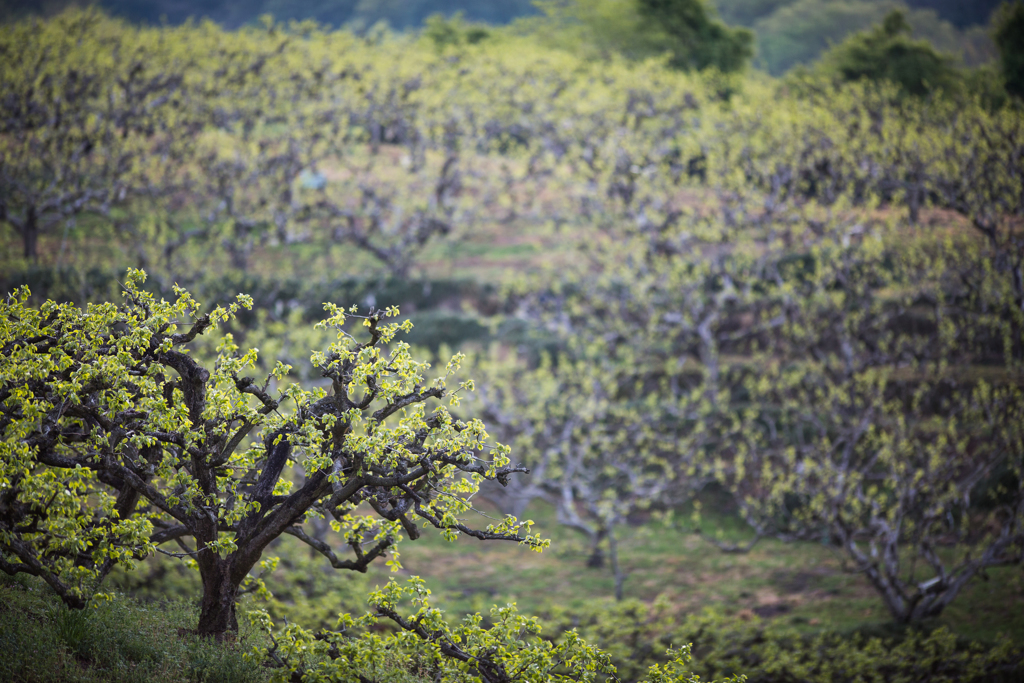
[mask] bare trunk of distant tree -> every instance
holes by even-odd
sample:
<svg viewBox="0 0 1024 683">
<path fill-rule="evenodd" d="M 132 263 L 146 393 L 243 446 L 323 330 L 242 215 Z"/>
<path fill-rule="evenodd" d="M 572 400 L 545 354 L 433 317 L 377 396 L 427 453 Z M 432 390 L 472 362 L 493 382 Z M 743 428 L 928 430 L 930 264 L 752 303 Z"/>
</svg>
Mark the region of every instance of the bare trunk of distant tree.
<svg viewBox="0 0 1024 683">
<path fill-rule="evenodd" d="M 591 535 L 591 548 L 590 555 L 587 561 L 587 566 L 593 568 L 600 568 L 604 566 L 605 555 L 601 544 L 606 535 L 604 528 Z"/>
<path fill-rule="evenodd" d="M 30 206 L 27 211 L 25 220 L 19 231 L 21 234 L 23 242 L 23 253 L 25 258 L 34 262 L 38 261 L 38 242 L 39 232 L 38 217 L 34 206 Z"/>
<path fill-rule="evenodd" d="M 609 554 L 614 576 L 614 586 L 615 600 L 619 601 L 623 600 L 624 582 L 627 576 L 622 570 L 620 564 L 617 544 L 617 540 L 614 530 L 614 525 L 609 525 L 607 533 L 609 544 Z"/>
</svg>

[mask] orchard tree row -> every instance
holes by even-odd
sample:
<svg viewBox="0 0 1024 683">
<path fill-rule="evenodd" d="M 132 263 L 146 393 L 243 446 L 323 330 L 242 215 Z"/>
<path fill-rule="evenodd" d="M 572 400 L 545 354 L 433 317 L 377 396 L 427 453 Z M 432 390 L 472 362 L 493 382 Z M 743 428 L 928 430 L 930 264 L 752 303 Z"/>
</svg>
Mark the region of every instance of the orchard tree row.
<svg viewBox="0 0 1024 683">
<path fill-rule="evenodd" d="M 616 545 L 623 523 L 638 511 L 668 516 L 711 484 L 731 492 L 755 542 L 766 536 L 829 543 L 867 577 L 896 620 L 912 623 L 938 614 L 988 568 L 1024 561 L 1024 129 L 1020 106 L 967 95 L 917 97 L 883 81 L 844 83 L 813 76 L 782 82 L 670 70 L 663 61 L 594 63 L 529 42 L 372 42 L 306 25 L 226 32 L 212 25 L 140 30 L 87 11 L 3 28 L 3 122 L 0 131 L 0 218 L 32 260 L 44 240 L 105 239 L 170 277 L 218 263 L 250 268 L 263 248 L 343 244 L 402 276 L 429 242 L 489 225 L 558 230 L 574 246 L 544 271 L 510 281 L 508 311 L 550 342 L 542 353 L 500 347 L 469 358 L 475 382 L 454 379 L 460 356 L 434 373 L 401 341 L 396 309 L 362 311 L 329 305 L 304 374 L 316 380 L 303 388 L 286 365 L 255 351 L 287 343 L 253 332 L 244 345 L 214 331 L 252 304 L 246 296 L 208 313 L 181 287 L 168 302 L 145 292 L 142 271 L 129 271 L 122 303 L 32 305 L 23 287 L 0 304 L 0 570 L 39 577 L 73 609 L 102 598 L 104 577 L 159 551 L 191 564 L 203 579 L 199 633 L 219 637 L 237 628 L 237 601 L 244 592 L 267 593 L 259 577 L 274 564 L 264 551 L 280 535 L 292 536 L 336 569 L 363 571 L 377 559 L 398 568 L 397 543 L 433 527 L 443 535 L 546 546 L 521 517 L 530 500 L 545 499 L 590 541 L 592 564 L 611 563 L 620 597 L 626 577 Z M 342 615 L 336 629 L 314 634 L 292 623 L 259 653 L 286 678 L 356 680 L 382 648 L 441 680 L 588 680 L 611 669 L 608 656 L 569 632 L 556 643 L 537 638 L 538 623 L 505 607 L 452 626 L 417 580 L 373 592 L 367 616 Z M 509 515 L 477 526 L 471 501 L 479 486 Z M 652 680 L 688 680 L 685 648 L 649 674 Z M 746 549 L 722 544 L 697 515 L 684 524 L 727 552 Z M 378 618 L 392 622 L 399 635 L 375 634 Z"/>
<path fill-rule="evenodd" d="M 964 91 L 921 46 L 906 38 L 900 15 L 835 53 L 830 72 L 780 82 L 710 71 L 685 73 L 668 67 L 683 55 L 634 63 L 615 56 L 594 62 L 545 45 L 536 36 L 511 34 L 474 44 L 456 23 L 454 37 L 375 39 L 321 30 L 312 23 L 225 31 L 212 24 L 140 29 L 91 11 L 69 11 L 47 21 L 25 21 L 0 28 L 4 119 L 0 125 L 0 220 L 5 238 L 21 244 L 4 262 L 11 270 L 31 263 L 74 264 L 77 253 L 103 253 L 97 245 L 114 246 L 136 266 L 172 281 L 198 269 L 250 269 L 255 254 L 275 254 L 297 273 L 308 273 L 313 257 L 337 245 L 346 259 L 405 277 L 431 242 L 462 239 L 487 226 L 504 225 L 524 229 L 618 220 L 663 220 L 678 210 L 681 188 L 756 188 L 776 198 L 796 193 L 830 202 L 849 189 L 860 204 L 872 196 L 910 206 L 913 220 L 925 202 L 959 211 L 991 146 L 1004 145 L 1020 119 L 1014 101 Z M 684 58 L 699 68 L 713 63 L 696 54 Z M 949 96 L 912 97 L 942 86 Z M 917 54 L 904 70 L 896 54 Z M 972 132 L 990 131 L 990 145 Z"/>
</svg>

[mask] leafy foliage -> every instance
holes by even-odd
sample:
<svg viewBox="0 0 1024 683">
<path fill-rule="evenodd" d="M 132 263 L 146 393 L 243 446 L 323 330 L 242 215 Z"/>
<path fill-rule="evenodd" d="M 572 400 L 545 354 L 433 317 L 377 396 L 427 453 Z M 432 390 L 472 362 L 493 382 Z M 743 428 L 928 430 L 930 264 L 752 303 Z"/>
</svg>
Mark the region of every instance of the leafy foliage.
<svg viewBox="0 0 1024 683">
<path fill-rule="evenodd" d="M 520 22 L 524 26 L 533 27 L 542 20 L 559 28 L 556 40 L 577 40 L 584 50 L 595 50 L 599 53 L 614 51 L 632 58 L 643 58 L 670 52 L 672 66 L 685 70 L 713 68 L 726 72 L 742 70 L 751 55 L 753 36 L 748 30 L 730 28 L 714 17 L 714 11 L 701 0 L 630 0 L 626 2 L 611 0 L 572 0 L 563 3 L 556 0 L 537 3 L 547 17 L 530 22 Z"/>
<path fill-rule="evenodd" d="M 912 39 L 928 42 L 938 51 L 954 55 L 966 65 L 976 67 L 992 61 L 995 56 L 992 44 L 983 26 L 959 27 L 949 23 L 946 15 L 938 15 L 913 3 L 906 4 L 887 0 L 797 0 L 780 4 L 769 13 L 760 16 L 750 25 L 756 33 L 758 54 L 753 63 L 775 75 L 781 75 L 797 65 L 811 66 L 834 46 L 884 20 L 885 16 L 894 11 L 902 11 L 913 28 Z"/>
<path fill-rule="evenodd" d="M 899 85 L 902 90 L 913 95 L 923 95 L 934 90 L 948 90 L 957 86 L 958 75 L 952 66 L 952 58 L 937 53 L 927 42 L 909 40 L 910 26 L 902 12 L 895 11 L 886 16 L 881 25 L 875 27 L 870 31 L 853 35 L 829 51 L 823 58 L 823 68 L 838 75 L 845 80 L 856 80 L 864 78 L 872 80 L 888 80 Z"/>
<path fill-rule="evenodd" d="M 131 196 L 151 193 L 156 187 L 177 185 L 169 173 L 174 165 L 156 163 L 160 159 L 178 158 L 184 141 L 196 132 L 189 121 L 179 115 L 178 107 L 183 76 L 179 71 L 164 71 L 156 64 L 173 56 L 174 48 L 148 39 L 145 32 L 133 30 L 93 13 L 70 12 L 40 26 L 25 22 L 4 26 L 0 33 L 0 54 L 6 55 L 2 71 L 4 119 L 0 133 L 0 221 L 13 227 L 22 239 L 25 259 L 36 259 L 39 235 L 65 226 L 65 232 L 81 214 L 94 213 L 107 217 Z"/>
<path fill-rule="evenodd" d="M 428 17 L 425 23 L 424 36 L 432 40 L 438 49 L 443 51 L 446 46 L 457 46 L 463 44 L 475 44 L 487 38 L 490 34 L 488 30 L 481 26 L 467 25 L 461 13 L 457 13 L 450 19 L 445 19 L 440 13 Z"/>
<path fill-rule="evenodd" d="M 752 54 L 753 36 L 751 32 L 741 29 L 731 29 L 711 16 L 711 10 L 698 0 L 640 0 L 640 14 L 648 20 L 652 26 L 659 26 L 668 35 L 673 56 L 671 63 L 677 67 L 702 69 L 714 67 L 724 72 L 741 70 Z"/>
<path fill-rule="evenodd" d="M 1022 213 L 1016 188 L 1019 116 L 1009 112 L 989 114 L 976 105 L 969 131 L 987 130 L 986 142 L 975 146 L 973 131 L 922 139 L 909 132 L 926 119 L 960 126 L 964 110 L 931 105 L 908 115 L 891 91 L 864 88 L 851 108 L 867 114 L 858 124 L 839 124 L 810 128 L 765 127 L 742 134 L 750 143 L 729 162 L 711 147 L 709 165 L 734 193 L 723 196 L 717 213 L 674 210 L 656 174 L 611 181 L 602 216 L 618 211 L 623 218 L 580 246 L 582 258 L 524 288 L 522 312 L 562 337 L 565 354 L 534 369 L 511 366 L 482 381 L 494 422 L 531 436 L 533 479 L 520 493 L 558 500 L 563 520 L 584 530 L 577 511 L 617 510 L 618 520 L 640 505 L 669 507 L 714 477 L 732 487 L 745 517 L 759 534 L 822 538 L 842 549 L 872 581 L 896 619 L 913 621 L 938 614 L 984 566 L 1021 562 L 1021 394 L 1018 382 L 1021 290 L 1017 270 L 1023 253 L 1013 220 Z M 930 197 L 965 216 L 978 232 L 934 240 L 893 219 L 879 220 L 869 213 L 884 198 L 907 203 L 909 224 L 917 224 Z M 970 508 L 988 478 L 1003 470 L 1011 473 L 993 517 Z M 664 493 L 645 486 L 645 471 L 656 481 L 672 481 Z M 596 443 L 593 467 L 576 461 Z M 594 435 L 611 424 L 615 446 Z M 826 118 L 841 111 L 832 96 Z M 870 120 L 886 122 L 872 132 Z M 981 288 L 960 289 L 967 280 Z"/>
<path fill-rule="evenodd" d="M 317 635 L 296 627 L 286 630 L 283 642 L 276 642 L 268 654 L 304 680 L 377 680 L 376 669 L 387 659 L 391 666 L 419 672 L 423 677 L 445 681 L 530 681 L 595 680 L 597 674 L 615 672 L 606 655 L 570 633 L 556 647 L 535 637 L 540 630 L 537 620 L 519 615 L 514 605 L 491 609 L 491 627 L 483 628 L 480 614 L 468 616 L 461 625 L 450 626 L 439 609 L 430 606 L 428 591 L 421 580 L 413 578 L 404 587 L 392 581 L 384 589 L 374 592 L 369 599 L 375 611 L 357 620 L 342 618 L 337 632 Z M 397 623 L 403 631 L 387 636 L 370 635 L 354 638 L 345 633 L 361 626 L 365 628 L 381 615 Z M 407 616 L 401 613 L 399 603 L 405 598 L 411 599 L 415 611 Z"/>
<path fill-rule="evenodd" d="M 1024 96 L 1024 52 L 1022 52 L 1019 37 L 1024 28 L 1024 5 L 1020 2 L 1006 3 L 1002 5 L 994 19 L 995 27 L 994 38 L 999 50 L 1001 67 L 1006 89 L 1009 93 L 1018 97 Z"/>
<path fill-rule="evenodd" d="M 175 286 L 168 301 L 144 289 L 140 272 L 131 272 L 123 305 L 31 304 L 24 288 L 3 302 L 1 546 L 5 571 L 43 577 L 68 605 L 82 607 L 97 595 L 99 579 L 173 541 L 180 559 L 196 565 L 204 594 L 199 631 L 218 635 L 234 627 L 236 598 L 247 592 L 272 601 L 256 619 L 276 641 L 253 651 L 254 660 L 271 659 L 282 677 L 542 679 L 610 675 L 608 656 L 572 636 L 547 635 L 509 607 L 455 624 L 433 607 L 419 581 L 373 592 L 367 617 L 346 616 L 334 631 L 309 631 L 330 617 L 308 605 L 329 589 L 315 581 L 275 602 L 267 595 L 276 564 L 301 573 L 311 565 L 275 555 L 281 534 L 332 567 L 362 570 L 385 553 L 396 568 L 395 545 L 425 522 L 443 533 L 545 545 L 519 517 L 531 498 L 551 501 L 562 521 L 587 535 L 593 562 L 610 558 L 620 597 L 625 576 L 615 544 L 629 518 L 670 514 L 711 482 L 727 488 L 756 535 L 825 542 L 867 576 L 896 620 L 921 621 L 939 613 L 990 566 L 1020 563 L 1024 549 L 1020 367 L 1024 303 L 1020 110 L 963 95 L 907 99 L 889 79 L 843 83 L 811 74 L 784 81 L 667 68 L 663 54 L 668 35 L 633 31 L 654 21 L 634 3 L 547 5 L 565 24 L 552 30 L 607 57 L 595 63 L 519 26 L 474 42 L 462 20 L 434 20 L 429 35 L 397 37 L 271 23 L 230 33 L 210 24 L 139 30 L 85 11 L 59 17 L 92 52 L 81 56 L 119 74 L 81 100 L 83 114 L 58 118 L 57 94 L 74 82 L 66 62 L 47 62 L 46 40 L 77 56 L 78 43 L 49 32 L 32 48 L 48 77 L 4 64 L 16 105 L 48 91 L 42 124 L 15 105 L 0 171 L 12 183 L 38 178 L 37 191 L 4 193 L 5 226 L 17 229 L 68 178 L 123 188 L 105 201 L 56 208 L 40 235 L 52 241 L 61 228 L 161 265 L 166 278 L 188 270 L 284 270 L 287 255 L 306 248 L 312 259 L 290 261 L 294 281 L 265 296 L 276 309 L 250 312 L 244 296 L 204 317 L 190 294 Z M 456 361 L 435 378 L 398 337 L 393 307 L 359 318 L 333 305 L 318 330 L 304 329 L 302 312 L 344 286 L 334 270 L 359 261 L 353 245 L 403 280 L 440 235 L 455 240 L 482 226 L 505 235 L 534 230 L 556 245 L 544 271 L 512 275 L 491 310 L 510 315 L 497 330 L 522 329 L 523 349 L 500 346 L 473 357 L 481 391 L 471 399 L 445 385 Z M 102 103 L 129 101 L 124 55 L 137 47 L 148 61 L 141 73 L 177 76 L 171 91 L 124 113 L 126 123 L 153 119 L 153 128 L 107 125 Z M 29 153 L 47 140 L 74 141 L 81 126 L 99 125 L 101 144 L 132 152 L 106 176 L 85 173 L 108 152 Z M 690 678 L 688 664 L 653 647 L 625 677 Z M 478 483 L 512 515 L 481 531 L 465 522 Z M 878 45 L 918 45 L 896 26 L 871 33 Z M 286 367 L 323 348 L 298 384 Z M 476 416 L 484 416 L 521 461 L 491 442 Z M 913 642 L 954 659 L 942 634 Z M 698 512 L 691 525 L 726 551 L 744 551 L 709 534 Z M 9 53 L 28 25 L 16 23 L 2 34 Z M 329 608 L 350 615 L 364 608 L 346 595 Z M 830 669 L 795 643 L 814 671 Z M 239 334 L 209 340 L 215 323 Z M 172 143 L 165 133 L 178 128 L 196 133 Z M 274 630 L 269 613 L 299 622 Z"/>
<path fill-rule="evenodd" d="M 756 617 L 746 621 L 727 618 L 713 611 L 683 616 L 673 614 L 669 603 L 659 599 L 650 604 L 633 601 L 594 604 L 583 611 L 555 610 L 546 623 L 558 630 L 571 624 L 587 640 L 607 649 L 625 680 L 635 677 L 652 662 L 663 662 L 662 648 L 668 643 L 686 642 L 697 656 L 691 668 L 695 674 L 708 679 L 743 670 L 748 681 L 760 683 L 791 681 L 883 682 L 948 680 L 979 681 L 1012 681 L 1022 668 L 1022 648 L 1005 637 L 993 647 L 963 642 L 943 627 L 932 631 L 912 630 L 880 636 L 875 634 L 823 632 L 812 637 Z"/>
<path fill-rule="evenodd" d="M 452 540 L 462 532 L 481 538 L 516 540 L 540 549 L 544 544 L 537 536 L 519 536 L 528 526 L 510 517 L 481 531 L 470 529 L 456 518 L 470 508 L 461 495 L 471 493 L 480 478 L 505 479 L 515 471 L 500 445 L 492 461 L 475 457 L 487 436 L 480 421 L 457 422 L 440 406 L 427 416 L 425 402 L 446 396 L 445 378 L 457 369 L 458 357 L 449 362 L 447 374 L 425 385 L 425 365 L 411 360 L 407 345 L 398 344 L 386 360 L 379 349 L 409 325 L 380 324 L 398 311 L 372 312 L 364 321 L 370 337 L 361 343 L 343 328 L 347 314 L 333 305 L 323 326 L 339 330 L 329 350 L 313 355 L 313 362 L 332 383 L 332 396 L 283 383 L 276 399 L 267 392 L 271 382 L 283 382 L 289 368 L 279 363 L 262 385 L 239 374 L 255 364 L 256 350 L 240 354 L 230 335 L 222 339 L 211 371 L 185 352 L 185 345 L 252 302 L 248 297 L 199 317 L 197 303 L 182 289 L 174 303 L 158 301 L 138 288 L 145 274 L 129 272 L 124 307 L 107 304 L 83 310 L 49 302 L 38 311 L 26 307 L 24 289 L 4 302 L 3 434 L 3 570 L 40 576 L 72 607 L 81 607 L 92 597 L 95 585 L 117 564 L 131 564 L 165 542 L 176 541 L 198 567 L 205 591 L 199 632 L 218 634 L 235 627 L 234 602 L 238 591 L 272 539 L 289 532 L 329 559 L 335 568 L 361 570 L 396 544 L 401 530 L 416 538 L 420 533 L 406 513 L 428 520 Z M 308 516 L 326 517 L 355 554 L 354 559 L 339 559 L 329 544 L 309 535 L 299 526 Z M 303 466 L 304 480 L 281 479 L 287 463 Z M 293 416 L 279 411 L 285 400 L 298 404 Z M 373 508 L 379 518 L 355 511 L 361 503 Z M 188 332 L 174 331 L 192 317 Z M 474 475 L 474 479 L 455 478 L 456 471 Z M 196 539 L 195 548 L 183 544 L 187 536 Z"/>
<path fill-rule="evenodd" d="M 750 27 L 758 19 L 769 15 L 780 8 L 792 3 L 795 0 L 719 0 L 714 4 L 718 13 L 727 23 Z"/>
<path fill-rule="evenodd" d="M 434 236 L 451 233 L 461 179 L 458 154 L 449 149 L 440 160 L 429 159 L 420 135 L 406 133 L 405 99 L 418 87 L 413 80 L 372 89 L 369 97 L 345 96 L 346 85 L 363 94 L 363 64 L 332 70 L 329 55 L 343 54 L 356 38 L 345 33 L 309 35 L 309 24 L 291 35 L 278 31 L 273 24 L 229 34 L 211 24 L 170 30 L 134 28 L 91 11 L 68 11 L 36 32 L 31 21 L 12 24 L 0 30 L 0 52 L 26 58 L 6 60 L 2 77 L 8 113 L 0 158 L 0 181 L 4 188 L 0 219 L 20 234 L 26 259 L 36 260 L 39 237 L 63 228 L 65 240 L 81 218 L 115 233 L 144 267 L 155 261 L 174 271 L 178 252 L 196 243 L 217 244 L 227 252 L 232 266 L 245 270 L 254 248 L 270 240 L 285 245 L 309 240 L 312 225 L 329 233 L 329 240 L 358 246 L 401 277 L 408 273 L 412 255 Z M 377 145 L 397 135 L 407 138 L 413 147 L 413 165 L 389 193 L 377 192 L 366 181 L 342 187 L 326 181 L 318 168 L 341 157 L 356 139 Z M 351 161 L 365 175 L 376 159 Z M 361 108 L 358 112 L 338 106 L 339 97 Z M 402 167 L 389 157 L 387 165 Z"/>
<path fill-rule="evenodd" d="M 513 540 L 541 550 L 547 542 L 522 533 L 532 524 L 508 517 L 480 532 L 465 525 L 458 517 L 471 509 L 468 498 L 482 479 L 504 480 L 524 468 L 510 466 L 506 447 L 497 444 L 491 461 L 478 456 L 487 437 L 481 422 L 456 420 L 441 406 L 426 417 L 424 403 L 447 395 L 445 381 L 458 367 L 459 357 L 451 359 L 445 375 L 424 386 L 425 365 L 411 360 L 407 345 L 398 343 L 386 359 L 379 349 L 409 324 L 381 324 L 396 308 L 362 318 L 370 338 L 360 343 L 344 328 L 347 313 L 330 303 L 323 326 L 339 331 L 328 351 L 313 353 L 313 362 L 332 383 L 332 395 L 281 384 L 278 399 L 267 393 L 271 379 L 282 384 L 289 368 L 279 363 L 262 387 L 238 372 L 255 364 L 256 350 L 241 355 L 229 334 L 220 340 L 212 373 L 183 350 L 199 336 L 252 302 L 242 294 L 234 305 L 199 317 L 181 334 L 175 330 L 200 307 L 183 289 L 175 302 L 158 301 L 138 288 L 145 274 L 136 270 L 127 276 L 125 306 L 101 305 L 84 310 L 49 302 L 36 311 L 25 306 L 28 290 L 19 290 L 3 303 L 3 496 L 0 568 L 9 573 L 40 576 L 68 607 L 80 609 L 106 597 L 95 589 L 116 564 L 127 566 L 172 539 L 200 573 L 203 595 L 197 633 L 218 636 L 238 628 L 235 612 L 241 586 L 270 597 L 262 577 L 248 575 L 256 564 L 270 572 L 278 559 L 260 560 L 268 543 L 288 533 L 328 559 L 335 568 L 364 571 L 370 562 L 390 551 L 392 568 L 398 568 L 396 546 L 401 530 L 413 538 L 420 536 L 412 515 L 438 528 L 449 541 L 463 533 L 480 539 Z M 294 624 L 251 653 L 254 663 L 268 659 L 279 667 L 281 680 L 377 680 L 396 671 L 429 669 L 434 681 L 593 680 L 597 673 L 614 673 L 606 655 L 566 633 L 558 646 L 534 638 L 540 627 L 511 606 L 493 611 L 494 625 L 484 629 L 479 614 L 453 629 L 428 602 L 429 591 L 415 579 L 407 589 L 393 582 L 367 599 L 376 612 L 357 618 L 343 612 L 336 631 L 313 634 Z M 57 632 L 72 649 L 86 647 L 88 613 L 56 610 Z M 342 560 L 319 533 L 307 534 L 301 523 L 318 517 L 343 538 L 356 557 Z M 653 680 L 695 681 L 681 670 L 683 654 L 669 670 L 652 669 Z M 403 630 L 385 639 L 366 631 L 378 617 L 388 618 Z M 289 462 L 302 465 L 303 479 L 281 478 Z M 273 626 L 266 612 L 253 613 L 252 621 L 269 632 Z M 402 597 L 411 597 L 417 610 L 407 617 L 398 612 Z M 298 404 L 294 415 L 281 414 L 285 399 Z"/>
</svg>

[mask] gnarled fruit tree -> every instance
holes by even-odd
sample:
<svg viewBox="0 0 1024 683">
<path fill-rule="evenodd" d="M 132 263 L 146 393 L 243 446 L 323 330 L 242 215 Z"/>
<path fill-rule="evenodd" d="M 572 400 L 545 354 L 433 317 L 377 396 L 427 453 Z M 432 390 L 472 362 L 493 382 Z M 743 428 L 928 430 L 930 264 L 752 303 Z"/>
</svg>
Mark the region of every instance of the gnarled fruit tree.
<svg viewBox="0 0 1024 683">
<path fill-rule="evenodd" d="M 175 302 L 159 301 L 142 289 L 145 273 L 130 271 L 123 304 L 95 304 L 85 309 L 49 302 L 38 309 L 29 308 L 26 288 L 0 301 L 0 570 L 41 576 L 71 608 L 84 606 L 113 566 L 132 563 L 171 541 L 198 565 L 203 589 L 198 633 L 217 636 L 236 628 L 236 598 L 270 542 L 284 534 L 295 536 L 326 557 L 335 568 L 361 571 L 393 549 L 402 533 L 416 539 L 421 524 L 433 525 L 449 537 L 465 534 L 481 539 L 510 540 L 540 549 L 545 543 L 511 515 L 484 529 L 469 528 L 459 517 L 469 509 L 467 497 L 483 479 L 502 481 L 525 468 L 510 465 L 507 447 L 488 448 L 482 422 L 455 420 L 439 401 L 459 398 L 444 382 L 458 368 L 458 356 L 438 378 L 427 381 L 428 364 L 416 362 L 395 335 L 411 326 L 388 321 L 398 310 L 370 311 L 353 330 L 351 313 L 328 303 L 328 317 L 319 326 L 338 331 L 334 343 L 311 357 L 329 386 L 307 390 L 287 380 L 288 366 L 280 364 L 261 382 L 243 374 L 257 363 L 257 350 L 242 352 L 226 334 L 207 363 L 196 350 L 199 339 L 251 303 L 247 296 L 203 315 L 187 291 L 177 289 Z M 328 519 L 345 553 L 304 531 L 303 523 L 315 517 Z"/>
</svg>

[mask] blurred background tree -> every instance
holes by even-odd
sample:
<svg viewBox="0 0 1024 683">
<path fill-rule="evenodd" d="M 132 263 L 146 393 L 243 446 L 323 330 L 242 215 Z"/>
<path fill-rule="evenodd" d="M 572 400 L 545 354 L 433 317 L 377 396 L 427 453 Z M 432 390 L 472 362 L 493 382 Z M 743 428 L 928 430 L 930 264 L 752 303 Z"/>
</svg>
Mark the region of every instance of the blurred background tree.
<svg viewBox="0 0 1024 683">
<path fill-rule="evenodd" d="M 672 64 L 680 68 L 692 68 L 701 69 L 713 67 L 725 72 L 736 71 L 742 68 L 753 53 L 753 33 L 745 29 L 730 28 L 716 17 L 713 9 L 700 0 L 639 0 L 639 12 L 653 27 L 659 27 L 666 35 L 666 47 L 673 53 Z"/>
<path fill-rule="evenodd" d="M 1024 28 L 1024 3 L 1019 1 L 1003 4 L 993 18 L 994 30 L 993 34 L 999 53 L 1002 74 L 1007 92 L 1018 97 L 1024 97 Z"/>
<path fill-rule="evenodd" d="M 951 56 L 940 53 L 927 41 L 910 38 L 911 28 L 903 11 L 895 10 L 885 17 L 882 23 L 868 31 L 856 33 L 831 49 L 822 58 L 821 69 L 846 81 L 866 80 L 887 80 L 899 85 L 902 91 L 915 95 L 923 95 L 934 90 L 954 90 L 958 85 L 959 77 Z"/>
<path fill-rule="evenodd" d="M 671 66 L 684 70 L 714 68 L 724 72 L 738 71 L 744 67 L 753 53 L 753 34 L 748 30 L 731 28 L 717 18 L 714 8 L 702 0 L 542 0 L 536 4 L 545 15 L 519 24 L 522 29 L 533 32 L 555 29 L 549 42 L 564 46 L 567 42 L 578 50 L 601 56 L 620 54 L 633 59 L 641 59 L 669 54 Z"/>
<path fill-rule="evenodd" d="M 967 66 L 976 66 L 994 58 L 994 48 L 985 28 L 980 24 L 960 29 L 945 16 L 930 8 L 912 9 L 901 3 L 884 0 L 800 0 L 781 2 L 776 1 L 772 12 L 758 16 L 750 13 L 736 17 L 750 23 L 757 36 L 757 55 L 754 65 L 778 76 L 798 64 L 809 64 L 830 48 L 850 35 L 880 22 L 892 11 L 901 10 L 912 29 L 911 38 L 930 41 L 938 50 L 954 54 Z M 723 16 L 728 19 L 731 15 L 723 9 Z"/>
</svg>

